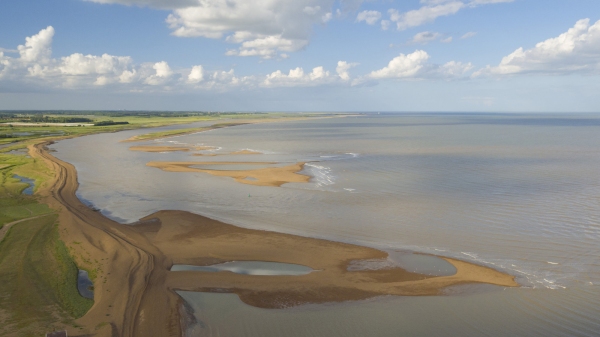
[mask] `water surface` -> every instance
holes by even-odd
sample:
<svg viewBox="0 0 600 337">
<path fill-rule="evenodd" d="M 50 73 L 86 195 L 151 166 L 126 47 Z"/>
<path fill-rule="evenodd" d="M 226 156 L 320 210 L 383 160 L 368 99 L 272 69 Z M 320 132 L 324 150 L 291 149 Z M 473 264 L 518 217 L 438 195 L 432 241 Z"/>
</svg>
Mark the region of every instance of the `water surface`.
<svg viewBox="0 0 600 337">
<path fill-rule="evenodd" d="M 218 157 L 195 157 L 188 153 L 158 154 L 128 151 L 130 144 L 118 142 L 146 130 L 87 136 L 53 144 L 59 158 L 74 164 L 80 174 L 78 196 L 112 218 L 127 224 L 161 209 L 182 209 L 244 227 L 289 233 L 371 246 L 391 252 L 407 251 L 448 256 L 486 265 L 515 275 L 522 288 L 472 287 L 450 289 L 447 296 L 415 298 L 386 298 L 363 302 L 295 309 L 261 311 L 229 300 L 228 315 L 218 310 L 216 297 L 207 300 L 203 294 L 184 295 L 190 306 L 196 306 L 196 317 L 211 330 L 200 335 L 280 336 L 295 333 L 302 336 L 481 335 L 597 336 L 600 329 L 600 144 L 600 115 L 502 114 L 400 114 L 247 125 L 147 142 L 139 145 L 214 146 Z M 265 154 L 252 156 L 252 161 L 277 162 L 309 162 L 303 172 L 313 177 L 308 184 L 290 183 L 279 188 L 241 184 L 230 178 L 201 173 L 173 173 L 145 166 L 148 161 L 177 161 L 239 161 L 243 158 L 225 154 L 249 148 Z M 421 261 L 431 273 L 451 273 L 451 269 L 439 261 Z M 392 258 L 387 263 L 410 266 L 408 262 Z"/>
</svg>

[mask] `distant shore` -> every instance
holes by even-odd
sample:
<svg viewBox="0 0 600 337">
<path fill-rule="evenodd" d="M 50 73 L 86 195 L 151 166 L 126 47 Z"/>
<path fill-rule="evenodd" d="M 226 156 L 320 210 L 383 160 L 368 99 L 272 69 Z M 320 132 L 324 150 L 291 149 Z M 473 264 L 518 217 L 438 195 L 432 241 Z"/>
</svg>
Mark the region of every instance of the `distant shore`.
<svg viewBox="0 0 600 337">
<path fill-rule="evenodd" d="M 348 271 L 347 266 L 355 260 L 387 259 L 387 253 L 373 248 L 273 232 L 241 228 L 184 211 L 160 211 L 141 219 L 138 224 L 131 226 L 122 225 L 85 206 L 76 196 L 78 185 L 76 167 L 54 157 L 46 148 L 48 142 L 30 146 L 28 151 L 32 157 L 46 162 L 56 173 L 54 180 L 39 193 L 48 204 L 60 211 L 61 236 L 65 242 L 81 242 L 92 260 L 104 261 L 101 277 L 95 283 L 95 303 L 92 309 L 77 322 L 98 336 L 181 336 L 180 315 L 183 301 L 174 290 L 226 292 L 235 293 L 248 305 L 265 308 L 280 308 L 309 303 L 337 302 L 363 299 L 384 295 L 438 295 L 448 286 L 470 283 L 483 283 L 509 287 L 518 287 L 513 276 L 483 266 L 448 258 L 443 258 L 457 268 L 456 275 L 437 277 L 409 272 L 400 268 L 376 270 Z M 304 276 L 262 276 L 240 275 L 227 272 L 212 273 L 202 272 L 169 272 L 173 264 L 209 265 L 223 262 L 244 260 L 278 262 L 304 265 L 318 271 Z M 265 176 L 272 176 L 275 169 L 306 179 L 310 177 L 298 174 L 303 162 L 289 167 L 265 169 Z M 162 163 L 154 166 L 165 170 L 202 170 L 189 167 L 190 163 Z M 268 182 L 267 186 L 277 186 L 290 181 L 285 179 L 257 177 L 257 181 Z M 231 171 L 216 171 L 207 173 L 223 172 L 237 179 L 247 180 L 233 176 Z"/>
</svg>

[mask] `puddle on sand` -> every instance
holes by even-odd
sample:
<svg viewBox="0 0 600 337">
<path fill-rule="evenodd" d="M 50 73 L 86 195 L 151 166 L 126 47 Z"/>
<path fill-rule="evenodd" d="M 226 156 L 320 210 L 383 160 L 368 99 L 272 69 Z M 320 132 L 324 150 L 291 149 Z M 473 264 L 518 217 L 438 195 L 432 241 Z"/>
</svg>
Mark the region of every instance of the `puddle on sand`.
<svg viewBox="0 0 600 337">
<path fill-rule="evenodd" d="M 84 297 L 90 299 L 94 299 L 93 283 L 89 278 L 88 272 L 84 270 L 79 270 L 77 284 L 80 295 Z"/>
<path fill-rule="evenodd" d="M 314 271 L 313 269 L 305 266 L 293 264 L 257 261 L 236 261 L 207 266 L 179 265 L 174 265 L 171 269 L 171 271 L 194 271 L 215 272 L 228 271 L 239 274 L 252 275 L 267 275 L 271 276 L 278 275 L 305 275 Z"/>
</svg>

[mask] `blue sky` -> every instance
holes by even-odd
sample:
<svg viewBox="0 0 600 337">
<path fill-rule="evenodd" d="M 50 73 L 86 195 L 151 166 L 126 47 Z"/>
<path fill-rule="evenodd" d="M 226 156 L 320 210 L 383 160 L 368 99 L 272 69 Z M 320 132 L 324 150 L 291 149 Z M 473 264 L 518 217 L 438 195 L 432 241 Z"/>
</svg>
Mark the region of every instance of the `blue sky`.
<svg viewBox="0 0 600 337">
<path fill-rule="evenodd" d="M 3 1 L 0 5 L 0 109 L 138 109 L 245 111 L 390 111 L 600 112 L 600 2 L 596 0 L 369 0 L 57 0 Z"/>
</svg>

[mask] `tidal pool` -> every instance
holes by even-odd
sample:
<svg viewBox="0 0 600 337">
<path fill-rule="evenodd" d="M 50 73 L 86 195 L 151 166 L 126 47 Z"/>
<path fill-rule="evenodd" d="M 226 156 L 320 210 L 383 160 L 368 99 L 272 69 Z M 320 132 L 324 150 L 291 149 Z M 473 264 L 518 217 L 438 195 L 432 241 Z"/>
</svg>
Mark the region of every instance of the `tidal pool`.
<svg viewBox="0 0 600 337">
<path fill-rule="evenodd" d="M 258 261 L 234 261 L 215 265 L 205 266 L 181 265 L 174 265 L 171 269 L 171 271 L 197 271 L 212 272 L 229 271 L 237 274 L 254 275 L 305 275 L 314 271 L 313 269 L 305 266 L 292 264 Z"/>
<path fill-rule="evenodd" d="M 94 299 L 93 283 L 90 279 L 87 271 L 83 270 L 79 270 L 78 275 L 78 280 L 77 284 L 80 295 L 84 297 L 90 299 Z"/>
</svg>

